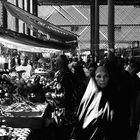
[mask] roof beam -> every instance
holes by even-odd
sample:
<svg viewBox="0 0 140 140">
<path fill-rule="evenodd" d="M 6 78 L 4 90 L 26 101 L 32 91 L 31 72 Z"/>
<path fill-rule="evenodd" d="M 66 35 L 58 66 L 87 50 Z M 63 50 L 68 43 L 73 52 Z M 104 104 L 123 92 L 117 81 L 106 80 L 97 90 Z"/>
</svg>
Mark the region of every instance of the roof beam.
<svg viewBox="0 0 140 140">
<path fill-rule="evenodd" d="M 38 5 L 90 5 L 92 0 L 36 0 L 38 1 Z M 115 1 L 115 5 L 140 5 L 140 0 L 115 0 L 114 3 Z M 100 0 L 99 4 L 102 5 L 107 5 L 107 0 Z"/>
</svg>

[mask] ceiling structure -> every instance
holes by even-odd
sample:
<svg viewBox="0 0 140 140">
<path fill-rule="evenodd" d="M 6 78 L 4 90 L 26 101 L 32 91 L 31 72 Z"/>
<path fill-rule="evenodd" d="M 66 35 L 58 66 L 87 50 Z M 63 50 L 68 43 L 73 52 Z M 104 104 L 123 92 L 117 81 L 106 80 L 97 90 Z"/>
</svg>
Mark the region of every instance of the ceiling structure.
<svg viewBox="0 0 140 140">
<path fill-rule="evenodd" d="M 90 5 L 42 5 L 38 6 L 38 16 L 60 27 L 75 33 L 75 34 L 79 35 L 78 40 L 78 45 L 80 50 L 89 50 L 90 48 L 90 39 L 91 41 L 90 34 L 91 29 L 90 26 L 91 26 L 90 19 L 91 18 L 90 13 Z M 139 41 L 140 39 L 140 35 L 139 37 L 140 31 L 140 9 L 138 5 L 115 5 L 115 41 L 116 45 L 115 47 L 119 48 L 121 47 L 126 48 L 131 45 L 133 41 Z M 108 20 L 108 6 L 106 5 L 100 5 L 100 34 L 100 48 L 105 48 L 107 47 L 108 37 L 107 30 Z"/>
<path fill-rule="evenodd" d="M 91 38 L 90 37 L 91 28 L 90 4 L 94 4 L 94 0 L 34 0 L 37 2 L 38 6 L 38 17 L 56 27 L 60 27 L 61 29 L 72 33 L 72 35 L 77 36 L 78 34 L 78 44 L 80 49 L 85 50 L 89 50 L 90 48 L 90 42 Z M 115 2 L 115 41 L 118 47 L 118 43 L 124 43 L 120 45 L 125 45 L 127 42 L 127 47 L 129 42 L 136 41 L 140 40 L 139 34 L 140 32 L 139 28 L 140 26 L 140 10 L 139 6 L 140 4 L 140 0 L 114 0 Z M 103 44 L 103 47 L 107 45 L 108 39 L 107 35 L 108 13 L 108 9 L 107 0 L 99 0 L 100 2 L 100 43 Z M 25 20 L 29 22 L 31 20 Z M 68 43 L 71 42 L 72 41 L 68 41 Z M 66 39 L 68 39 L 67 36 Z M 23 17 L 25 16 L 20 16 Z"/>
<path fill-rule="evenodd" d="M 89 5 L 95 0 L 37 0 L 39 5 Z M 140 5 L 140 0 L 114 0 L 116 6 L 117 5 Z M 99 0 L 100 5 L 107 5 L 107 0 Z"/>
</svg>

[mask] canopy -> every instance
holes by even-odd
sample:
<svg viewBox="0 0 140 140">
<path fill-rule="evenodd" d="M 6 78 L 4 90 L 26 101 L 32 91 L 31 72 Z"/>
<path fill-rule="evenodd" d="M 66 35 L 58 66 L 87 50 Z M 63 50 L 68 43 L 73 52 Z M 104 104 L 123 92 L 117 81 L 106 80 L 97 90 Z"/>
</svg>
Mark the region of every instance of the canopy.
<svg viewBox="0 0 140 140">
<path fill-rule="evenodd" d="M 19 19 L 20 19 L 26 23 L 29 28 L 35 31 L 34 28 L 41 31 L 43 33 L 47 35 L 49 35 L 49 40 L 50 40 L 68 43 L 71 42 L 77 42 L 77 37 L 79 36 L 71 32 L 56 26 L 56 25 L 53 24 L 41 18 L 37 17 L 32 14 L 31 14 L 20 8 L 10 3 L 3 0 L 1 0 L 7 10 L 14 16 Z"/>
<path fill-rule="evenodd" d="M 23 34 L 19 33 L 9 30 L 1 28 L 0 29 L 0 42 L 8 47 L 13 49 L 17 49 L 22 51 L 35 52 L 46 52 L 50 51 L 51 52 L 53 51 L 68 50 L 73 48 L 69 45 L 64 43 L 63 43 L 51 41 L 46 41 L 33 37 Z"/>
</svg>

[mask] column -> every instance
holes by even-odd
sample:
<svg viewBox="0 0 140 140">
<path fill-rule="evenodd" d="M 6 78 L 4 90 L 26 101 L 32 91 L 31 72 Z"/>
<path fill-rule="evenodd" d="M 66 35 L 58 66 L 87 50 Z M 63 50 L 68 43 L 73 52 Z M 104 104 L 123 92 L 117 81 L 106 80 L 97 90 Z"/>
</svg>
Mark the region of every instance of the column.
<svg viewBox="0 0 140 140">
<path fill-rule="evenodd" d="M 38 7 L 37 0 L 32 0 L 32 9 L 33 15 L 38 16 Z M 33 32 L 33 36 L 37 36 L 37 33 L 35 32 Z M 37 31 L 35 28 L 33 29 L 36 31 Z"/>
<path fill-rule="evenodd" d="M 100 44 L 99 37 L 99 0 L 95 0 L 95 62 L 98 62 L 99 56 L 99 42 Z"/>
<path fill-rule="evenodd" d="M 15 18 L 15 28 L 16 32 L 19 32 L 19 19 L 17 18 Z M 16 0 L 16 6 L 19 7 L 19 5 L 18 0 Z"/>
<path fill-rule="evenodd" d="M 24 0 L 22 0 L 22 9 L 25 10 L 25 4 Z M 25 31 L 25 23 L 23 23 L 23 34 L 27 33 Z"/>
<path fill-rule="evenodd" d="M 30 2 L 31 1 L 27 0 L 27 12 L 30 13 Z M 30 35 L 30 30 L 27 26 L 27 35 Z"/>
<path fill-rule="evenodd" d="M 113 52 L 114 52 L 114 0 L 108 0 L 108 46 L 110 51 Z"/>
<path fill-rule="evenodd" d="M 91 46 L 90 44 L 90 49 L 93 59 L 95 56 L 95 4 L 94 0 L 91 1 L 90 10 L 90 23 L 91 31 L 90 29 L 91 33 L 90 31 L 90 36 L 91 44 L 90 42 Z"/>
<path fill-rule="evenodd" d="M 3 28 L 7 28 L 8 27 L 7 16 L 7 11 L 5 7 L 4 7 L 2 3 L 2 13 L 3 11 L 2 16 L 2 20 Z"/>
</svg>

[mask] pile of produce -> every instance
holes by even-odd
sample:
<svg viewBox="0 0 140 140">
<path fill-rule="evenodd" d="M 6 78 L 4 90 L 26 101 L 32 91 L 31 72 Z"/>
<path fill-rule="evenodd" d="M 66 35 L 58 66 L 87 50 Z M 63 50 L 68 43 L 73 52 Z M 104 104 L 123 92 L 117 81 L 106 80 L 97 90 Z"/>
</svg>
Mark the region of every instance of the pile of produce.
<svg viewBox="0 0 140 140">
<path fill-rule="evenodd" d="M 13 103 L 9 106 L 2 106 L 1 104 L 0 109 L 1 113 L 0 111 L 0 116 L 7 116 L 5 117 L 11 116 L 9 117 L 13 116 L 17 116 L 15 117 L 20 116 L 36 116 L 41 115 L 44 111 L 47 105 L 48 104 L 33 104 L 32 102 L 26 101 L 21 101 L 23 102 Z"/>
<path fill-rule="evenodd" d="M 42 76 L 35 75 L 32 79 L 28 79 L 28 81 L 25 81 L 23 78 L 19 79 L 15 78 L 17 77 L 11 77 L 11 76 L 7 74 L 3 74 L 1 75 L 0 76 L 0 104 L 5 105 L 9 105 L 16 102 L 22 101 L 24 99 L 28 100 L 32 102 L 37 102 L 44 103 L 46 99 L 45 98 L 45 92 L 49 89 L 45 87 L 47 79 L 43 78 L 40 77 Z"/>
<path fill-rule="evenodd" d="M 18 79 L 16 76 L 12 76 L 8 73 L 2 73 L 4 74 L 0 74 L 0 104 L 3 105 L 10 105 L 13 103 L 21 102 L 25 100 L 27 100 L 34 103 L 44 103 L 46 100 L 51 98 L 53 100 L 60 98 L 64 95 L 58 93 L 58 84 L 56 79 L 52 80 L 51 80 L 47 77 L 40 75 L 34 75 L 29 79 L 25 81 L 23 78 Z"/>
<path fill-rule="evenodd" d="M 16 88 L 17 88 L 11 81 L 7 74 L 2 74 L 4 75 L 0 75 L 0 104 L 5 105 L 10 105 L 13 101 L 13 95 L 16 94 Z"/>
</svg>

